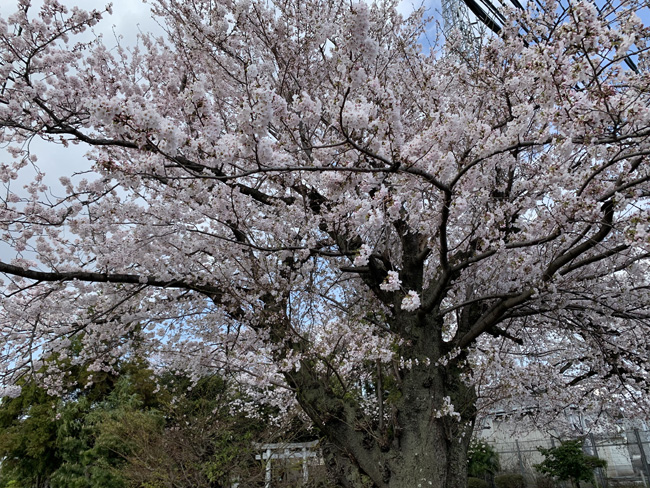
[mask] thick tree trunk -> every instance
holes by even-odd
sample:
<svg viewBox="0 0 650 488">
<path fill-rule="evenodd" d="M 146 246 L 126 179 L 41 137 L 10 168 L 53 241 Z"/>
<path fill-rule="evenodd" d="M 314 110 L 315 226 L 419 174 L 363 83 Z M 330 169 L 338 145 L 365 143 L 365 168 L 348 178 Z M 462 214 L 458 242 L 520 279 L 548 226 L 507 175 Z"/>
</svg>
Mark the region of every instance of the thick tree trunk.
<svg viewBox="0 0 650 488">
<path fill-rule="evenodd" d="M 476 394 L 474 388 L 466 385 L 464 379 L 469 367 L 464 352 L 449 358 L 453 346 L 443 340 L 444 322 L 435 312 L 402 311 L 396 302 L 393 308 L 397 312 L 390 320 L 390 329 L 404 341 L 395 355 L 401 364 L 383 368 L 374 364 L 368 368 L 375 373 L 374 383 L 367 385 L 346 384 L 328 363 L 324 369 L 315 358 L 303 360 L 299 369 L 286 374 L 287 381 L 294 388 L 298 402 L 320 431 L 328 467 L 338 486 L 349 488 L 467 488 L 467 453 L 476 415 Z M 421 289 L 422 262 L 404 266 L 403 280 L 410 289 Z M 364 405 L 371 396 L 381 402 L 379 413 L 389 413 L 381 422 L 376 412 Z M 472 322 L 473 315 L 470 309 L 465 318 L 468 325 Z M 412 248 L 417 243 L 417 239 L 411 238 Z M 378 385 L 385 389 L 380 393 L 376 392 Z M 459 332 L 465 324 L 460 323 Z"/>
<path fill-rule="evenodd" d="M 463 384 L 459 372 L 454 369 L 420 365 L 403 374 L 401 389 L 402 396 L 392 407 L 392 418 L 388 419 L 384 431 L 379 431 L 377 422 L 371 423 L 360 407 L 335 395 L 321 384 L 312 383 L 312 388 L 307 388 L 307 382 L 302 382 L 299 399 L 303 407 L 319 428 L 324 439 L 322 446 L 328 469 L 338 486 L 349 488 L 467 488 L 467 451 L 474 424 L 475 412 L 475 392 Z M 449 398 L 457 413 L 450 415 L 445 412 L 445 397 Z M 307 369 L 298 375 L 304 380 L 308 378 Z"/>
<path fill-rule="evenodd" d="M 408 421 L 403 421 L 404 425 L 398 452 L 391 464 L 391 476 L 387 486 L 391 488 L 421 487 L 446 488 L 465 488 L 467 481 L 467 450 L 469 438 L 471 434 L 471 425 L 462 430 L 459 425 L 452 425 L 457 421 L 449 418 L 437 419 L 428 419 L 423 415 L 416 419 L 417 413 L 413 412 L 412 418 Z M 407 417 L 404 411 L 400 418 Z"/>
<path fill-rule="evenodd" d="M 338 486 L 349 488 L 406 488 L 417 487 L 448 488 L 467 488 L 467 447 L 463 441 L 449 442 L 445 440 L 434 446 L 430 445 L 416 446 L 409 448 L 402 448 L 399 453 L 392 452 L 387 454 L 382 466 L 382 479 L 377 481 L 370 476 L 345 452 L 329 443 L 324 443 L 323 452 L 328 470 Z M 432 430 L 432 437 L 441 437 L 440 432 L 435 426 Z M 378 466 L 383 461 L 378 459 Z"/>
</svg>

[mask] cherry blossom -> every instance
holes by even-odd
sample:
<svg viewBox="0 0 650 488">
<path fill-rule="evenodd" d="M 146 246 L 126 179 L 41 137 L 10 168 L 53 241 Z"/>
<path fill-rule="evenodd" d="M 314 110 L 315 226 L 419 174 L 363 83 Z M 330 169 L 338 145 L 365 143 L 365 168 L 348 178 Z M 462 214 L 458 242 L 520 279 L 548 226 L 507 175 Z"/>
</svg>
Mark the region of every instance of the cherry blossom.
<svg viewBox="0 0 650 488">
<path fill-rule="evenodd" d="M 500 36 L 485 40 L 479 60 L 466 60 L 455 46 L 421 46 L 428 27 L 423 8 L 404 19 L 393 2 L 209 0 L 155 0 L 152 8 L 166 35 L 141 34 L 137 46 L 114 46 L 80 36 L 109 12 L 69 9 L 55 0 L 46 0 L 40 10 L 21 0 L 16 13 L 0 21 L 0 137 L 7 152 L 0 162 L 0 236 L 4 244 L 0 312 L 0 393 L 15 396 L 22 377 L 33 375 L 55 392 L 66 372 L 44 367 L 43 358 L 53 352 L 90 365 L 91 370 L 110 370 L 123 355 L 145 354 L 155 367 L 186 371 L 195 378 L 218 373 L 247 393 L 236 407 L 252 413 L 262 403 L 282 414 L 296 408 L 313 423 L 330 471 L 342 486 L 465 488 L 467 448 L 476 420 L 497 407 L 541 426 L 572 428 L 565 412 L 577 410 L 595 422 L 648 416 L 650 368 L 650 110 L 648 65 L 650 30 L 639 20 L 640 1 L 598 9 L 590 2 L 540 3 L 514 15 Z M 55 146 L 84 148 L 86 169 L 73 171 L 66 157 L 47 164 L 48 149 Z M 60 177 L 60 188 L 49 187 L 48 175 Z M 73 354 L 69 344 L 79 340 L 82 350 Z"/>
</svg>

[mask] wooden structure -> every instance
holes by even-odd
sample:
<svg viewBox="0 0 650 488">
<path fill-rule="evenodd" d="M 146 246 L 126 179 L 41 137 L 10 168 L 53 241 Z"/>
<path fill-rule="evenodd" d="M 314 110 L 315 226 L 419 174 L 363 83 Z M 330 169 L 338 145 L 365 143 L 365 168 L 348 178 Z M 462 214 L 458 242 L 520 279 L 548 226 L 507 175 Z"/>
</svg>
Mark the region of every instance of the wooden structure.
<svg viewBox="0 0 650 488">
<path fill-rule="evenodd" d="M 318 457 L 317 446 L 319 441 L 309 441 L 311 442 L 289 443 L 273 443 L 261 444 L 255 443 L 254 447 L 259 450 L 261 454 L 256 455 L 256 459 L 266 461 L 265 488 L 272 488 L 273 477 L 272 476 L 272 460 L 295 460 L 301 463 L 303 484 L 307 482 L 309 477 L 308 463 L 308 459 Z"/>
</svg>

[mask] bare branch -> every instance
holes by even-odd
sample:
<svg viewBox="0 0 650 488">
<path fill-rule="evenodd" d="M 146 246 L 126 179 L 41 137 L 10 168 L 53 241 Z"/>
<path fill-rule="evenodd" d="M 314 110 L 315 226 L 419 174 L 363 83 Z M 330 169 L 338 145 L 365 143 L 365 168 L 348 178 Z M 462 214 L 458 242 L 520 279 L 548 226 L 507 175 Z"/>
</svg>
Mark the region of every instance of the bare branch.
<svg viewBox="0 0 650 488">
<path fill-rule="evenodd" d="M 190 283 L 180 280 L 160 280 L 154 277 L 150 277 L 143 275 L 113 273 L 103 273 L 83 271 L 55 272 L 47 272 L 28 269 L 0 262 L 0 273 L 21 277 L 42 282 L 56 282 L 77 281 L 101 283 L 128 284 L 133 284 L 144 285 L 163 288 L 173 288 L 191 290 L 210 295 L 215 295 L 220 296 L 222 293 L 222 289 L 218 287 L 207 285 L 201 285 Z"/>
</svg>

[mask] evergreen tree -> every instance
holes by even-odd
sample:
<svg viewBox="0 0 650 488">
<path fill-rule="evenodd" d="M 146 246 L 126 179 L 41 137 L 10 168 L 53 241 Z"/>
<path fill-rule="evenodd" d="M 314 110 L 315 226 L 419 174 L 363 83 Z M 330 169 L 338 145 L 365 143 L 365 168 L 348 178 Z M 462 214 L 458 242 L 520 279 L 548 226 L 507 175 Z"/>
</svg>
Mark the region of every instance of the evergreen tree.
<svg viewBox="0 0 650 488">
<path fill-rule="evenodd" d="M 58 361 L 58 368 L 67 371 L 63 396 L 52 396 L 35 378 L 23 381 L 21 394 L 14 398 L 3 398 L 0 406 L 0 488 L 114 488 L 168 486 L 192 488 L 228 486 L 232 479 L 263 479 L 262 466 L 254 461 L 253 441 L 261 441 L 266 429 L 262 420 L 252 421 L 244 416 L 231 413 L 229 404 L 237 396 L 221 377 L 206 377 L 194 384 L 189 378 L 170 374 L 156 376 L 141 359 L 130 359 L 118 363 L 116 374 L 88 371 L 87 366 L 74 366 L 53 354 L 46 362 Z"/>
<path fill-rule="evenodd" d="M 580 488 L 580 481 L 592 482 L 594 478 L 593 473 L 596 468 L 606 468 L 607 462 L 596 457 L 585 454 L 582 448 L 582 440 L 578 439 L 577 440 L 565 441 L 559 446 L 547 449 L 543 448 L 538 448 L 539 452 L 543 454 L 545 458 L 543 462 L 534 466 L 539 472 L 563 481 L 570 481 L 576 488 Z"/>
</svg>

